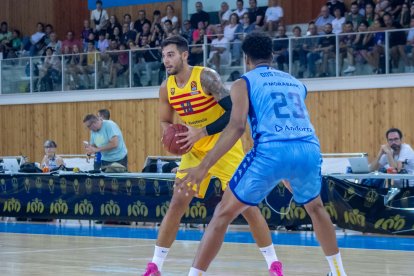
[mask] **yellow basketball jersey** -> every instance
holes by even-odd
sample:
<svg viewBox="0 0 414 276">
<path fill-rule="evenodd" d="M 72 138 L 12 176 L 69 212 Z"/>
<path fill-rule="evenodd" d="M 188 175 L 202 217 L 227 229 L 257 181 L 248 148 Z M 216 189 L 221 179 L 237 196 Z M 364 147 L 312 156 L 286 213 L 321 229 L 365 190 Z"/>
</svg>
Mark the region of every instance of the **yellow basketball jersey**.
<svg viewBox="0 0 414 276">
<path fill-rule="evenodd" d="M 170 104 L 178 114 L 183 122 L 188 125 L 197 128 L 202 128 L 216 121 L 225 111 L 218 103 L 214 97 L 205 93 L 201 85 L 200 76 L 204 67 L 196 66 L 192 68 L 192 73 L 186 85 L 181 88 L 177 86 L 174 76 L 169 76 L 167 82 L 168 99 Z M 207 151 L 213 148 L 220 134 L 216 134 L 214 135 L 206 136 L 195 143 L 194 149 L 202 151 Z"/>
</svg>

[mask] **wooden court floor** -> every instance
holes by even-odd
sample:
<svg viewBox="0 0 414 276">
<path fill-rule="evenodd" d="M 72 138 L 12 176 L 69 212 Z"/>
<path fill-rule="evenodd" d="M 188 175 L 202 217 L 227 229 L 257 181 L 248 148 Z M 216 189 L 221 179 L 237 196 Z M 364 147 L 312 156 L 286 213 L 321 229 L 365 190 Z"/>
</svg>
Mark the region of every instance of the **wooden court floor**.
<svg viewBox="0 0 414 276">
<path fill-rule="evenodd" d="M 152 256 L 154 244 L 154 239 L 100 237 L 92 236 L 80 236 L 48 234 L 27 234 L 2 232 L 0 236 L 0 275 L 100 275 L 141 275 L 146 264 Z M 414 275 L 414 251 L 363 249 L 345 248 L 341 250 L 348 276 L 387 275 L 393 276 Z M 225 242 L 218 256 L 209 269 L 210 275 L 268 275 L 263 257 L 254 243 L 241 243 Z M 318 276 L 325 276 L 328 271 L 328 266 L 320 248 L 315 246 L 287 245 L 277 246 L 277 253 L 285 268 L 285 276 L 300 276 L 305 275 Z M 198 243 L 197 241 L 177 240 L 173 245 L 163 269 L 163 275 L 187 275 L 190 266 Z M 397 237 L 394 242 L 400 242 Z"/>
</svg>

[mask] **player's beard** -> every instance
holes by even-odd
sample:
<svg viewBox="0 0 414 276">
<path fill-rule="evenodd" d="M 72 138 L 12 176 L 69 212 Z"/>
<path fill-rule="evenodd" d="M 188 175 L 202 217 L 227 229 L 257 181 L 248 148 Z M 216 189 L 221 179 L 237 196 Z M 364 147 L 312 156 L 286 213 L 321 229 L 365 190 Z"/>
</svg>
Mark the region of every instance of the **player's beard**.
<svg viewBox="0 0 414 276">
<path fill-rule="evenodd" d="M 174 66 L 169 74 L 170 75 L 175 75 L 182 71 L 183 67 L 184 67 L 183 64 L 183 60 L 184 59 L 180 58 L 180 62 L 176 65 L 178 66 Z"/>
<path fill-rule="evenodd" d="M 394 152 L 399 152 L 401 148 L 401 145 L 394 144 L 390 146 L 392 147 L 390 148 L 392 148 Z"/>
</svg>

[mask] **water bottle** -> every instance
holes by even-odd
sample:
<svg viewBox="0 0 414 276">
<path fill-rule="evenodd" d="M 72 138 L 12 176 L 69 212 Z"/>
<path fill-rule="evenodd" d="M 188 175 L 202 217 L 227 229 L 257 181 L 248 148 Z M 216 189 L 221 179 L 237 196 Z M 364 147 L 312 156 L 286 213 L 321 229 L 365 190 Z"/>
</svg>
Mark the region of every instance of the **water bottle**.
<svg viewBox="0 0 414 276">
<path fill-rule="evenodd" d="M 94 170 L 100 170 L 101 168 L 101 159 L 102 155 L 101 152 L 97 152 L 95 153 L 94 164 Z"/>
<path fill-rule="evenodd" d="M 162 169 L 162 165 L 163 165 L 161 160 L 159 157 L 157 160 L 156 166 L 157 164 L 157 173 L 161 173 L 163 172 Z"/>
</svg>

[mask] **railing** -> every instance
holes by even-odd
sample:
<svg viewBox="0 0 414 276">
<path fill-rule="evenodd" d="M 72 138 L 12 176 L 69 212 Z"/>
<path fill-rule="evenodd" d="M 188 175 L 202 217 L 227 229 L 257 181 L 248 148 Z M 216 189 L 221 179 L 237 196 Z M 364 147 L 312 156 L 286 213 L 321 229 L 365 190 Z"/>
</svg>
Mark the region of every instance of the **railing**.
<svg viewBox="0 0 414 276">
<path fill-rule="evenodd" d="M 92 52 L 64 55 L 25 57 L 0 60 L 0 80 L 1 94 L 30 93 L 56 91 L 60 91 L 157 86 L 165 79 L 166 75 L 159 48 L 138 49 L 121 51 Z M 400 42 L 411 29 L 399 29 L 397 30 L 383 30 L 375 32 L 353 33 L 325 36 L 309 36 L 298 38 L 274 39 L 273 44 L 274 55 L 273 66 L 289 73 L 298 78 L 336 77 L 381 74 L 414 73 L 414 45 L 404 44 Z M 237 39 L 228 43 L 226 52 L 215 56 L 210 50 L 211 44 L 205 36 L 204 43 L 190 46 L 190 65 L 211 66 L 217 70 L 222 77 L 223 81 L 233 81 L 246 71 L 244 60 L 241 50 L 241 40 Z M 358 36 L 371 37 L 368 43 L 352 43 L 353 39 Z M 331 47 L 323 49 L 319 47 L 321 43 L 332 43 Z"/>
</svg>

